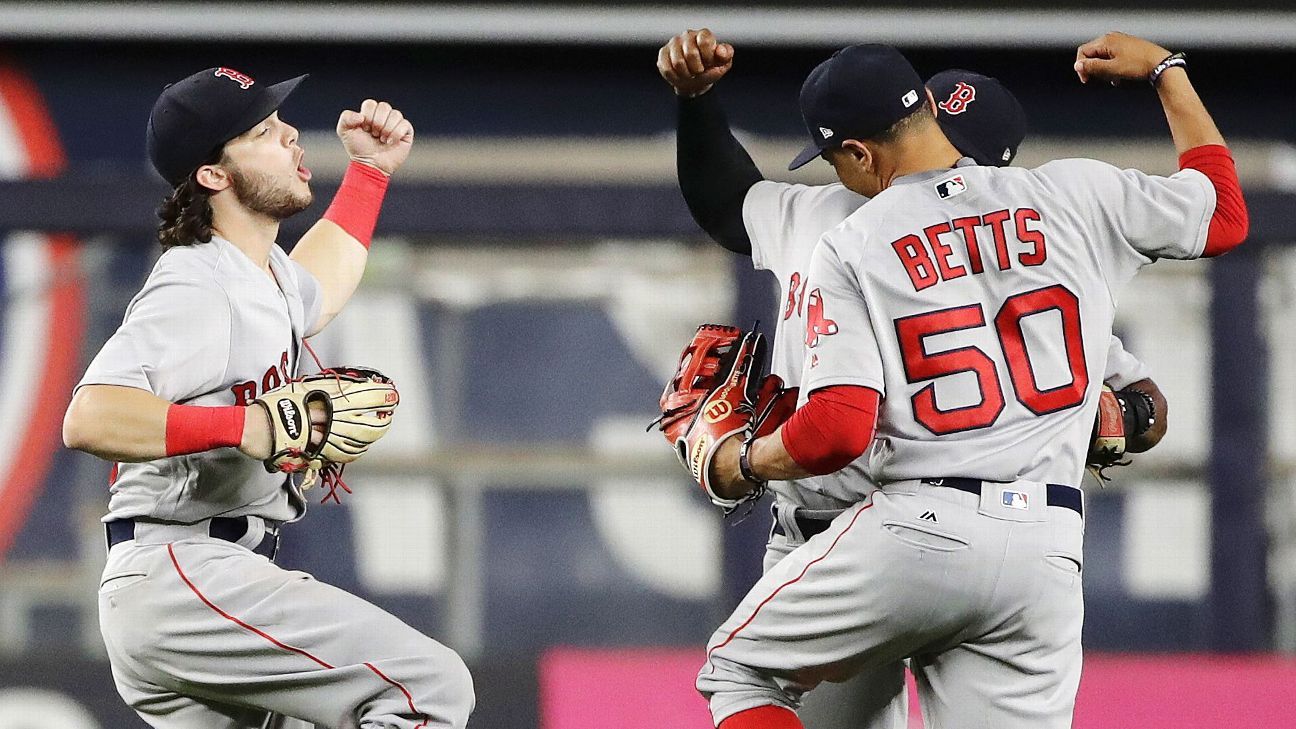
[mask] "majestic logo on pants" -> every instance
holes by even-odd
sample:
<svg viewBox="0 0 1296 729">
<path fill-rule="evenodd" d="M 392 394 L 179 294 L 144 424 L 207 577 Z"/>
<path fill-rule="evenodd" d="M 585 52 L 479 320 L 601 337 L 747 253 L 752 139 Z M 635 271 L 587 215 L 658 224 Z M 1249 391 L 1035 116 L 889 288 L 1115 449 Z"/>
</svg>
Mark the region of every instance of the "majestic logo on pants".
<svg viewBox="0 0 1296 729">
<path fill-rule="evenodd" d="M 280 418 L 285 431 L 290 438 L 297 439 L 300 435 L 302 431 L 302 420 L 300 412 L 296 405 L 291 400 L 280 400 L 278 406 L 280 413 Z"/>
</svg>

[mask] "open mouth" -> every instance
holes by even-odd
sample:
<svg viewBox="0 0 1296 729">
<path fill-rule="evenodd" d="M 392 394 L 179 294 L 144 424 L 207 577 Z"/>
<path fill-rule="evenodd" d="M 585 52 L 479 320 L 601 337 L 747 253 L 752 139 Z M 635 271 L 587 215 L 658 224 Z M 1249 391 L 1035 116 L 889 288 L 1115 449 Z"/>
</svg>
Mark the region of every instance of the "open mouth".
<svg viewBox="0 0 1296 729">
<path fill-rule="evenodd" d="M 296 161 L 297 163 L 297 173 L 300 179 L 304 181 L 308 181 L 311 179 L 312 175 L 311 171 L 304 165 L 304 150 L 298 156 Z"/>
</svg>

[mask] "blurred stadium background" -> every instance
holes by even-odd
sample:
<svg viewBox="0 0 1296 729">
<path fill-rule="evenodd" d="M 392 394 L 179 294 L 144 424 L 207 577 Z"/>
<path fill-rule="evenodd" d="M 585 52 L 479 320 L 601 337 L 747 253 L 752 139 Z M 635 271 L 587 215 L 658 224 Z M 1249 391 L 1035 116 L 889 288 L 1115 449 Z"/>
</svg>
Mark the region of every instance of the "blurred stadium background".
<svg viewBox="0 0 1296 729">
<path fill-rule="evenodd" d="M 705 640 L 757 575 L 768 521 L 765 508 L 727 525 L 687 482 L 656 434 L 643 432 L 679 348 L 698 322 L 770 320 L 774 283 L 702 239 L 674 187 L 673 97 L 654 69 L 656 48 L 675 32 L 705 24 L 738 46 L 735 69 L 719 88 L 733 124 L 771 178 L 803 143 L 795 95 L 805 73 L 837 46 L 876 39 L 901 46 L 925 76 L 953 66 L 999 76 L 1025 103 L 1032 127 L 1020 164 L 1080 155 L 1166 173 L 1176 161 L 1155 96 L 1146 88 L 1084 88 L 1069 70 L 1076 44 L 1116 28 L 1189 52 L 1194 81 L 1234 148 L 1253 212 L 1251 243 L 1218 262 L 1160 264 L 1142 273 L 1121 302 L 1118 329 L 1129 349 L 1149 363 L 1172 404 L 1168 438 L 1104 489 L 1087 485 L 1086 668 L 1077 727 L 1296 727 L 1289 689 L 1296 684 L 1296 407 L 1296 235 L 1288 224 L 1296 199 L 1296 108 L 1289 83 L 1296 60 L 1296 16 L 1282 3 L 1145 0 L 1136 11 L 1118 2 L 898 2 L 726 3 L 686 8 L 600 3 L 0 3 L 0 386 L 6 410 L 0 430 L 0 729 L 80 729 L 143 726 L 115 697 L 94 614 L 108 464 L 62 449 L 58 429 L 70 391 L 158 255 L 152 212 L 166 190 L 145 165 L 142 128 L 162 85 L 207 66 L 233 66 L 265 82 L 312 73 L 282 114 L 300 129 L 316 183 L 316 207 L 283 229 L 288 245 L 326 206 L 346 161 L 331 130 L 341 109 L 369 96 L 390 100 L 417 125 L 415 154 L 393 183 L 362 291 L 316 347 L 327 362 L 372 363 L 397 378 L 406 401 L 397 429 L 349 474 L 356 493 L 342 506 L 316 506 L 289 531 L 280 562 L 361 593 L 463 653 L 475 671 L 479 700 L 473 726 L 493 729 L 710 726 L 690 683 Z M 832 170 L 812 164 L 803 180 L 826 181 Z"/>
</svg>

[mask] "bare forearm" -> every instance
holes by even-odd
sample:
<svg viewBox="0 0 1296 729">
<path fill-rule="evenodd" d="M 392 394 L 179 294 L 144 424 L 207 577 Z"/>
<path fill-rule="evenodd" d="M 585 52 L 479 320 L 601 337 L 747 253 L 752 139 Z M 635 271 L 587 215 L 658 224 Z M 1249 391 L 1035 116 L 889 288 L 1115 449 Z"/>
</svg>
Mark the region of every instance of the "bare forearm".
<svg viewBox="0 0 1296 729">
<path fill-rule="evenodd" d="M 750 448 L 749 457 L 753 473 L 760 481 L 772 481 L 805 478 L 813 475 L 794 461 L 784 446 L 780 429 L 774 433 L 755 440 Z M 711 485 L 717 496 L 733 500 L 740 499 L 758 485 L 742 477 L 739 462 L 741 435 L 730 438 L 721 444 L 713 458 Z"/>
<path fill-rule="evenodd" d="M 1206 145 L 1224 145 L 1225 141 L 1190 81 L 1184 68 L 1170 68 L 1163 73 L 1157 83 L 1157 92 L 1165 112 L 1177 153 L 1181 154 L 1191 149 Z"/>
<path fill-rule="evenodd" d="M 66 414 L 63 425 L 63 439 L 67 447 L 86 452 L 106 460 L 122 462 L 140 462 L 166 457 L 175 444 L 168 444 L 168 416 L 173 404 L 144 390 L 131 387 L 107 385 L 88 385 L 77 390 Z M 240 449 L 247 453 L 269 452 L 269 420 L 260 407 L 241 408 L 244 419 Z"/>
<path fill-rule="evenodd" d="M 294 248 L 291 257 L 309 271 L 319 282 L 322 295 L 322 305 L 320 318 L 315 325 L 315 331 L 319 330 L 337 315 L 353 295 L 362 277 L 367 263 L 368 249 L 334 222 L 328 219 L 321 219 L 302 237 Z"/>
<path fill-rule="evenodd" d="M 814 390 L 806 404 L 770 435 L 755 440 L 749 451 L 750 474 L 758 482 L 804 478 L 838 471 L 864 453 L 873 437 L 875 419 L 881 401 L 879 393 L 867 387 L 843 385 Z M 720 446 L 713 461 L 712 472 L 716 477 L 711 482 L 718 495 L 728 499 L 739 499 L 757 484 L 743 478 L 739 464 L 739 441 L 734 438 Z"/>
<path fill-rule="evenodd" d="M 785 447 L 782 436 L 782 427 L 775 433 L 757 440 L 752 444 L 750 457 L 754 474 L 762 480 L 782 480 L 806 478 L 813 474 L 795 461 Z"/>
</svg>

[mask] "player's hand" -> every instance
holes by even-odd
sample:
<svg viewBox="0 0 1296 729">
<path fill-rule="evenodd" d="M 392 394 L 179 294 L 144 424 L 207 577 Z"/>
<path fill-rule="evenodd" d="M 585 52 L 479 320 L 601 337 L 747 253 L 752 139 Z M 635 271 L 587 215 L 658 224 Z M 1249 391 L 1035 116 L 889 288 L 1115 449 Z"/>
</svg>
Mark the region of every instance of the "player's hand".
<svg viewBox="0 0 1296 729">
<path fill-rule="evenodd" d="M 239 448 L 242 453 L 256 460 L 263 460 L 269 457 L 273 444 L 272 430 L 268 414 L 260 407 L 250 406 L 245 408 L 245 419 L 243 436 Z M 312 428 L 312 433 L 309 443 L 316 447 L 324 438 L 328 418 L 322 405 L 313 401 L 307 406 Z"/>
<path fill-rule="evenodd" d="M 689 30 L 670 39 L 659 51 L 657 66 L 660 74 L 674 89 L 678 96 L 693 97 L 705 93 L 731 69 L 734 55 L 733 45 L 720 43 L 709 29 L 704 28 L 700 30 Z"/>
<path fill-rule="evenodd" d="M 336 130 L 351 160 L 367 164 L 389 175 L 395 172 L 408 157 L 414 137 L 413 126 L 400 112 L 388 103 L 367 99 L 362 103 L 359 111 L 346 110 L 341 113 Z"/>
<path fill-rule="evenodd" d="M 1074 69 L 1082 83 L 1087 83 L 1092 79 L 1110 81 L 1113 85 L 1123 80 L 1146 81 L 1153 69 L 1171 54 L 1168 50 L 1147 40 L 1119 32 L 1110 32 L 1080 46 L 1077 51 Z"/>
<path fill-rule="evenodd" d="M 239 450 L 245 455 L 256 460 L 263 460 L 269 457 L 273 443 L 273 433 L 268 413 L 262 408 L 254 405 L 244 407 L 244 428 Z"/>
</svg>

